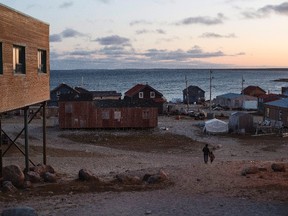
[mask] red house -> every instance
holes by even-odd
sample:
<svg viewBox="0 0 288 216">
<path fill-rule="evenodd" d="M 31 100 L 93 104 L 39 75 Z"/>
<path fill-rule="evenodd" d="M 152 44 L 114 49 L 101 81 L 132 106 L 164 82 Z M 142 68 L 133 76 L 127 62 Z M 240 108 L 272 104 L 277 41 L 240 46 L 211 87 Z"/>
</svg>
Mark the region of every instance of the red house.
<svg viewBox="0 0 288 216">
<path fill-rule="evenodd" d="M 161 114 L 163 113 L 163 105 L 166 101 L 166 99 L 162 96 L 164 95 L 150 86 L 151 85 L 145 84 L 138 84 L 136 85 L 124 93 L 124 100 L 128 100 L 132 102 L 143 101 L 152 101 L 158 109 L 158 113 Z"/>
<path fill-rule="evenodd" d="M 249 86 L 244 89 L 243 90 L 241 93 L 245 95 L 253 96 L 254 97 L 258 97 L 262 95 L 266 94 L 266 91 L 261 88 L 257 86 Z"/>
</svg>

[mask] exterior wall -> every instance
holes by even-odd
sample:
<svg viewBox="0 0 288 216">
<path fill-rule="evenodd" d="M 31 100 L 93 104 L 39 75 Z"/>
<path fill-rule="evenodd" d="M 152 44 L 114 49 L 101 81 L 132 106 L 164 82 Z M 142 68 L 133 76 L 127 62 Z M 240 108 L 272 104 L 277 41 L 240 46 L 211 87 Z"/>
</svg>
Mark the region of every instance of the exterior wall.
<svg viewBox="0 0 288 216">
<path fill-rule="evenodd" d="M 201 100 L 205 100 L 205 91 L 204 91 L 197 87 L 188 87 L 189 104 L 200 102 Z M 186 103 L 187 103 L 187 89 L 184 89 L 183 92 L 183 102 Z"/>
<path fill-rule="evenodd" d="M 282 122 L 283 124 L 283 126 L 288 127 L 288 108 L 272 106 L 270 105 L 264 104 L 264 119 L 272 121 L 271 120 L 275 122 Z"/>
<path fill-rule="evenodd" d="M 82 128 L 155 128 L 158 124 L 158 113 L 157 108 L 145 107 L 130 107 L 108 108 L 98 108 L 94 105 L 93 101 L 59 101 L 59 127 L 63 129 Z"/>
<path fill-rule="evenodd" d="M 2 48 L 3 74 L 0 73 L 0 90 L 1 94 L 0 101 L 0 113 L 20 108 L 45 101 L 49 100 L 50 96 L 50 87 L 49 48 L 49 25 L 11 9 L 1 4 L 0 5 L 0 41 Z M 25 48 L 25 74 L 15 74 L 13 70 L 13 45 L 21 46 Z M 46 73 L 38 72 L 38 50 L 44 50 L 46 53 Z"/>
</svg>

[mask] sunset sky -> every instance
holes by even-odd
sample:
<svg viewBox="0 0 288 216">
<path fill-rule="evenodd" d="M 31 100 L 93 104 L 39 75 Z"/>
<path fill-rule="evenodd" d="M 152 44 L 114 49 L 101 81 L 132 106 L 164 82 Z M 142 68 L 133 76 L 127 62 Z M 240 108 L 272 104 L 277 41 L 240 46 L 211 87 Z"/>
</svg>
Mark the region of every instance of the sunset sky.
<svg viewBox="0 0 288 216">
<path fill-rule="evenodd" d="M 50 24 L 50 61 L 51 69 L 101 69 L 146 68 L 223 68 L 288 67 L 288 1 L 268 0 L 141 0 L 50 0 L 46 1 L 36 0 L 25 1 L 21 0 L 1 0 L 1 3 Z"/>
</svg>

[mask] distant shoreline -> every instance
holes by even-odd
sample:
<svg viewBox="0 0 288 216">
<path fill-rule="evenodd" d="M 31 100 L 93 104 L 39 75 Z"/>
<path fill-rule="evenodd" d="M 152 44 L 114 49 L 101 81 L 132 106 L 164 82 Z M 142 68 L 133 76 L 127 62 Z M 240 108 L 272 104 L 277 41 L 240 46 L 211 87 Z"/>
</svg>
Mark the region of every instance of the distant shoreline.
<svg viewBox="0 0 288 216">
<path fill-rule="evenodd" d="M 288 82 L 288 78 L 279 78 L 281 79 L 272 80 L 275 82 Z"/>
</svg>

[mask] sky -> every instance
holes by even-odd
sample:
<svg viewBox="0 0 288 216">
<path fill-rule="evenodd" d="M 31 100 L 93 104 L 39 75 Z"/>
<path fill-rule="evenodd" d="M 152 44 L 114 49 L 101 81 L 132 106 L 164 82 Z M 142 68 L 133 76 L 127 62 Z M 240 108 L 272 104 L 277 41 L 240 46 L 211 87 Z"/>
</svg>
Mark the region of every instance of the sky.
<svg viewBox="0 0 288 216">
<path fill-rule="evenodd" d="M 30 0 L 0 0 L 1 3 L 47 23 L 50 25 L 50 69 L 115 69 L 138 68 L 264 68 L 275 68 L 288 67 L 288 1 L 281 0 L 159 0 Z"/>
</svg>

